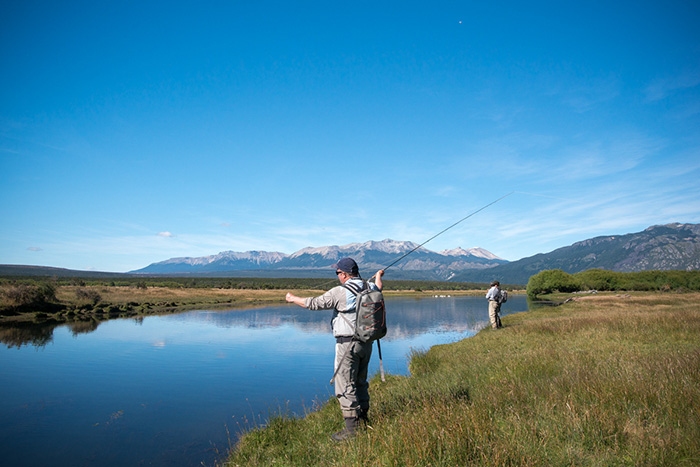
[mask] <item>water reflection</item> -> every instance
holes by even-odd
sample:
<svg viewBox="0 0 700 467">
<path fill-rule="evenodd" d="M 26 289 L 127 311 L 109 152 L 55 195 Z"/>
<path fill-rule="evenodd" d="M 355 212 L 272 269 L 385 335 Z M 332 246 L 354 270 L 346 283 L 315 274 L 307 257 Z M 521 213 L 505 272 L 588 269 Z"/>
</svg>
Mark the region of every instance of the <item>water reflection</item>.
<svg viewBox="0 0 700 467">
<path fill-rule="evenodd" d="M 0 448 L 6 465 L 108 465 L 212 465 L 241 431 L 264 423 L 270 412 L 282 411 L 300 415 L 331 397 L 333 346 L 329 311 L 313 312 L 291 305 L 220 311 L 193 311 L 180 314 L 104 321 L 84 321 L 61 325 L 4 327 L 0 332 L 0 398 Z M 383 340 L 384 368 L 390 373 L 407 375 L 407 359 L 413 349 L 424 349 L 433 345 L 462 339 L 475 333 L 488 322 L 484 298 L 454 297 L 437 299 L 392 299 L 387 301 L 389 333 Z M 503 315 L 528 309 L 524 297 L 512 297 L 504 306 Z M 376 354 L 369 368 L 373 374 L 378 369 Z"/>
<path fill-rule="evenodd" d="M 390 326 L 386 340 L 405 337 L 426 332 L 437 332 L 441 329 L 456 332 L 464 332 L 477 329 L 479 321 L 484 319 L 481 300 L 477 297 L 454 297 L 445 296 L 424 298 L 389 300 L 399 308 L 390 312 Z M 253 329 L 272 327 L 291 324 L 303 332 L 318 333 L 325 332 L 329 329 L 330 317 L 327 323 L 320 319 L 324 312 L 311 312 L 286 305 L 278 306 L 263 306 L 217 311 L 197 311 L 163 315 L 175 319 L 205 321 L 221 327 L 230 327 L 241 326 Z M 92 333 L 109 318 L 92 317 L 60 323 L 49 321 L 9 323 L 0 323 L 0 342 L 11 348 L 25 346 L 42 347 L 53 341 L 54 330 L 61 327 L 69 329 L 73 335 Z M 503 305 L 503 314 L 527 309 L 528 303 L 524 303 L 524 297 L 515 296 L 507 303 Z M 146 317 L 118 318 L 141 324 Z"/>
<path fill-rule="evenodd" d="M 388 301 L 387 309 L 388 333 L 384 340 L 404 339 L 427 333 L 449 332 L 454 333 L 474 332 L 481 328 L 487 320 L 486 302 L 479 297 L 444 297 L 440 298 L 393 299 Z M 324 334 L 330 333 L 330 311 L 309 311 L 302 308 L 283 305 L 281 306 L 219 312 L 213 311 L 192 312 L 174 316 L 173 320 L 196 321 L 205 321 L 224 328 L 243 327 L 251 329 L 272 328 L 288 325 L 303 333 Z M 515 297 L 503 306 L 503 315 L 516 311 L 524 311 L 528 307 L 523 297 Z"/>
<path fill-rule="evenodd" d="M 36 347 L 42 347 L 53 340 L 53 336 L 54 326 L 41 325 L 36 323 L 13 323 L 12 325 L 0 325 L 0 342 L 11 348 L 14 347 L 20 348 L 24 345 L 30 345 Z"/>
</svg>

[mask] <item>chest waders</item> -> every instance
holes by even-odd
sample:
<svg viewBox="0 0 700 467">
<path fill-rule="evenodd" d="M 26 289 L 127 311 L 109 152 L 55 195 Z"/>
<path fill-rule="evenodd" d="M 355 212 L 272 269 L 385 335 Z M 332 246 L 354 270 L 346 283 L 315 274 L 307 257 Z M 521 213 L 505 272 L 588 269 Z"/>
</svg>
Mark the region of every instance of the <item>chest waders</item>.
<svg viewBox="0 0 700 467">
<path fill-rule="evenodd" d="M 385 383 L 385 375 L 383 367 L 382 355 L 381 350 L 381 346 L 379 340 L 376 341 L 378 347 L 378 351 L 380 363 L 380 370 L 381 380 Z M 340 363 L 336 368 L 332 377 L 329 384 L 333 385 L 338 372 L 340 368 Z M 352 347 L 348 347 L 348 348 L 343 355 L 339 361 L 341 361 L 345 359 Z"/>
</svg>

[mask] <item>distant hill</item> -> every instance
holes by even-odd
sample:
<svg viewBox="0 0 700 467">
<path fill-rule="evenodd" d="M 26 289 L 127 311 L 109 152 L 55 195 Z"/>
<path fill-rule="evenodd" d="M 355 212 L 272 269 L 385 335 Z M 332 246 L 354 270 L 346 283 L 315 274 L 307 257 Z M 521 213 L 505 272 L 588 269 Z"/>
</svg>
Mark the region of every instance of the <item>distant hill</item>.
<svg viewBox="0 0 700 467">
<path fill-rule="evenodd" d="M 130 276 L 134 276 L 126 273 L 108 272 L 96 271 L 74 270 L 62 268 L 43 266 L 19 265 L 0 265 L 0 276 L 18 276 L 33 277 L 37 276 L 46 277 L 69 277 L 102 278 L 108 278 Z"/>
<path fill-rule="evenodd" d="M 341 258 L 349 256 L 354 258 L 361 267 L 361 273 L 366 275 L 386 266 L 407 253 L 415 249 L 407 258 L 392 267 L 392 276 L 398 279 L 447 280 L 462 270 L 491 268 L 508 262 L 481 248 L 464 249 L 460 248 L 436 252 L 423 248 L 412 242 L 387 239 L 382 241 L 371 241 L 340 246 L 308 247 L 289 255 L 277 252 L 249 251 L 244 253 L 229 251 L 210 256 L 193 258 L 173 258 L 165 261 L 154 263 L 144 268 L 129 272 L 136 274 L 180 274 L 185 273 L 215 275 L 245 271 L 258 273 L 264 271 L 270 274 L 292 277 L 303 275 L 326 275 L 333 264 Z"/>
<path fill-rule="evenodd" d="M 594 268 L 623 272 L 635 272 L 649 270 L 700 270 L 700 224 L 674 224 L 652 226 L 641 232 L 622 235 L 602 236 L 582 241 L 556 250 L 500 265 L 486 271 L 464 271 L 455 275 L 453 280 L 468 282 L 485 282 L 495 279 L 505 283 L 526 284 L 530 276 L 543 270 L 560 269 L 570 274 Z"/>
</svg>

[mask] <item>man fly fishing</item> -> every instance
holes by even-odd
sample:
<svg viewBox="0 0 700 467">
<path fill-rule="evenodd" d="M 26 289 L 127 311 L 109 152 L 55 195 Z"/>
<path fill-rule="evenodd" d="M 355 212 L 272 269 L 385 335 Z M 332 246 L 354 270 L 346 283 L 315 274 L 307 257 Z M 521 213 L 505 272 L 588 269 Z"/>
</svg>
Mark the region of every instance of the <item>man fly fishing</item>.
<svg viewBox="0 0 700 467">
<path fill-rule="evenodd" d="M 335 379 L 335 394 L 339 401 L 346 425 L 344 429 L 332 435 L 333 440 L 341 441 L 353 436 L 360 422 L 368 423 L 369 398 L 367 377 L 368 367 L 372 351 L 372 341 L 364 342 L 356 338 L 355 329 L 355 305 L 357 298 L 350 288 L 364 288 L 365 286 L 382 291 L 382 277 L 385 271 L 430 241 L 474 215 L 514 193 L 511 192 L 471 213 L 433 236 L 377 272 L 375 276 L 375 283 L 362 281 L 357 264 L 352 258 L 343 258 L 334 266 L 341 285 L 337 286 L 320 296 L 303 298 L 287 292 L 285 300 L 311 310 L 333 309 L 334 313 L 331 322 L 333 334 L 336 339 L 335 358 Z M 378 345 L 380 360 L 381 368 L 381 349 Z M 343 287 L 347 283 L 349 287 Z"/>
<path fill-rule="evenodd" d="M 499 281 L 494 281 L 490 284 L 491 288 L 487 292 L 485 298 L 488 300 L 489 316 L 490 323 L 493 329 L 497 329 L 502 328 L 500 316 L 500 311 L 502 300 L 502 294 Z"/>
<path fill-rule="evenodd" d="M 335 263 L 336 274 L 341 284 L 319 296 L 303 298 L 287 293 L 285 300 L 311 310 L 334 309 L 331 323 L 333 334 L 336 340 L 334 368 L 336 372 L 334 379 L 335 394 L 339 402 L 345 422 L 345 428 L 331 436 L 336 441 L 341 441 L 353 436 L 360 422 L 367 423 L 370 399 L 368 390 L 369 384 L 367 380 L 368 366 L 372 352 L 372 342 L 363 342 L 353 337 L 355 333 L 355 312 L 356 295 L 343 286 L 347 283 L 360 288 L 368 287 L 381 291 L 383 270 L 377 271 L 375 283 L 362 281 L 357 263 L 351 258 L 344 258 Z"/>
</svg>

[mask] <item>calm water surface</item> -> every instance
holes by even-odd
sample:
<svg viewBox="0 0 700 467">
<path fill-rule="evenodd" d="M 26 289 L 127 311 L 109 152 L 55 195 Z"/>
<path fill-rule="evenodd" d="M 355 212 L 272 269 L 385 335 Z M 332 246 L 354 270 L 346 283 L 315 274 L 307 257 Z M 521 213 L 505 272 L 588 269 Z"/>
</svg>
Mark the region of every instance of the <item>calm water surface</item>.
<svg viewBox="0 0 700 467">
<path fill-rule="evenodd" d="M 0 328 L 0 450 L 4 466 L 110 466 L 155 465 L 181 466 L 212 465 L 226 453 L 241 431 L 264 424 L 269 414 L 281 412 L 302 415 L 330 397 L 334 343 L 330 330 L 330 311 L 309 311 L 293 305 L 220 311 L 195 311 L 177 314 L 30 330 Z M 410 349 L 420 350 L 469 337 L 487 324 L 487 303 L 482 297 L 441 297 L 425 299 L 391 299 L 387 301 L 389 333 L 381 342 L 386 372 L 406 375 Z M 512 296 L 503 307 L 502 315 L 528 310 L 525 297 Z M 376 374 L 379 366 L 376 345 L 369 371 Z"/>
</svg>

